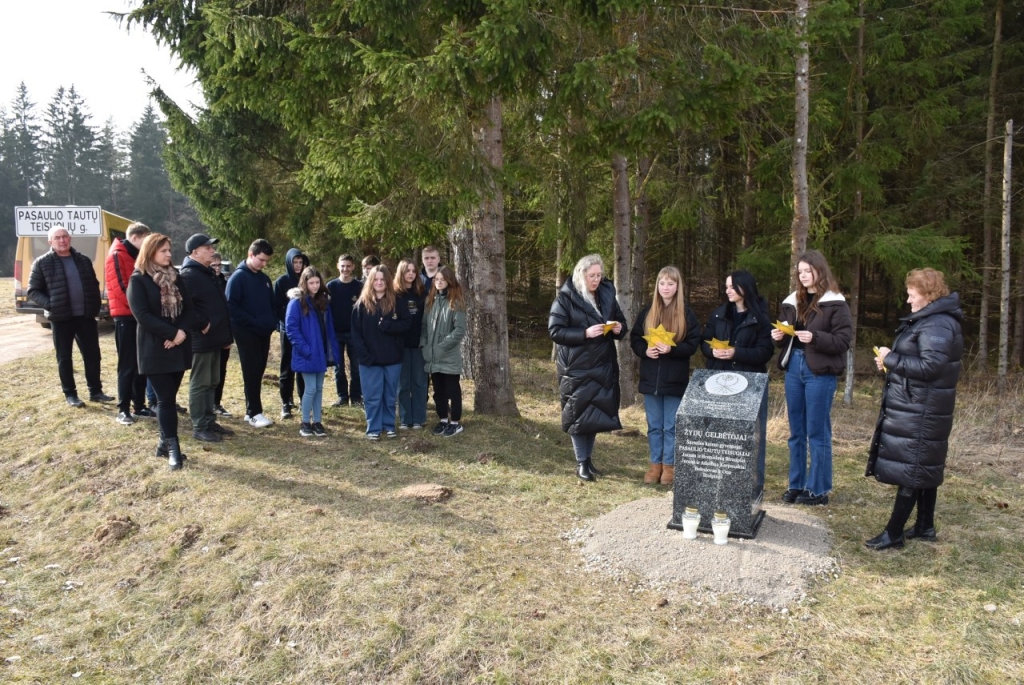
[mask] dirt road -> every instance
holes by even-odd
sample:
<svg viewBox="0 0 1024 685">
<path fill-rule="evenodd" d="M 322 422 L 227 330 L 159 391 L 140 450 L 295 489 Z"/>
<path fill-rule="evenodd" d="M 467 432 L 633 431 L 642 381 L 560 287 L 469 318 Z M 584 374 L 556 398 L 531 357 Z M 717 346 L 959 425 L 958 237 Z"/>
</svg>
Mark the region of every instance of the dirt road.
<svg viewBox="0 0 1024 685">
<path fill-rule="evenodd" d="M 6 364 L 21 358 L 43 353 L 53 354 L 53 345 L 50 330 L 44 328 L 38 323 L 33 315 L 20 314 L 11 316 L 0 317 L 0 365 Z M 112 329 L 110 324 L 100 323 L 99 330 L 101 337 L 111 333 Z"/>
</svg>

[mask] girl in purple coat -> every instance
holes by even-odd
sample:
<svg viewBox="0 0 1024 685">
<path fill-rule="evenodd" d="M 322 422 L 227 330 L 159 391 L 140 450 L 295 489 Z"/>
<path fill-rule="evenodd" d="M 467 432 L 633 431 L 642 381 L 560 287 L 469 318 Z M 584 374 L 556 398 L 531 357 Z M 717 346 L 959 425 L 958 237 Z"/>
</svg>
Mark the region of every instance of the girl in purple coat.
<svg viewBox="0 0 1024 685">
<path fill-rule="evenodd" d="M 301 437 L 326 436 L 326 431 L 321 422 L 323 384 L 327 368 L 336 364 L 341 356 L 331 315 L 328 294 L 319 272 L 313 267 L 306 267 L 301 274 L 298 287 L 288 290 L 289 302 L 286 309 L 285 323 L 286 333 L 292 347 L 291 367 L 293 371 L 302 375 L 305 385 L 301 400 L 302 421 L 299 432 Z"/>
</svg>

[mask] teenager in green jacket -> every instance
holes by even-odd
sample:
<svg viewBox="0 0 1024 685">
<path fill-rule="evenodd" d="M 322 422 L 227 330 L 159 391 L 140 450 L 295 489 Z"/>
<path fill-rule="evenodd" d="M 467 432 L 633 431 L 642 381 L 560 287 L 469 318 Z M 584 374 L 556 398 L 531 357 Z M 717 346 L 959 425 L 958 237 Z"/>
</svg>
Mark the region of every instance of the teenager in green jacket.
<svg viewBox="0 0 1024 685">
<path fill-rule="evenodd" d="M 451 437 L 463 431 L 460 421 L 462 412 L 462 393 L 459 379 L 463 366 L 461 344 L 466 332 L 466 310 L 462 289 L 454 272 L 448 266 L 442 266 L 434 276 L 434 286 L 427 297 L 421 337 L 421 345 L 425 369 L 433 382 L 435 407 L 440 420 L 433 430 L 433 434 Z"/>
</svg>

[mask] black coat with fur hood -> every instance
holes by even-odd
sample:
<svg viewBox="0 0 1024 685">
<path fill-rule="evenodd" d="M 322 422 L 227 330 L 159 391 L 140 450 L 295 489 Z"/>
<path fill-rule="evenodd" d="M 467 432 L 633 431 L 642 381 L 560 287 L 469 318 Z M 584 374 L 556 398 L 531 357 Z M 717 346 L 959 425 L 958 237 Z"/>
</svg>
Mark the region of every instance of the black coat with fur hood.
<svg viewBox="0 0 1024 685">
<path fill-rule="evenodd" d="M 616 298 L 615 287 L 609 279 L 603 279 L 594 295 L 599 311 L 586 301 L 569 280 L 564 283 L 550 309 L 548 327 L 550 338 L 557 344 L 556 363 L 562 412 L 562 429 L 571 434 L 588 434 L 621 429 L 618 412 L 620 402 L 619 371 L 614 340 L 624 338 L 627 333 L 627 323 Z M 619 335 L 611 333 L 595 338 L 586 338 L 585 328 L 615 320 L 623 324 Z"/>
</svg>

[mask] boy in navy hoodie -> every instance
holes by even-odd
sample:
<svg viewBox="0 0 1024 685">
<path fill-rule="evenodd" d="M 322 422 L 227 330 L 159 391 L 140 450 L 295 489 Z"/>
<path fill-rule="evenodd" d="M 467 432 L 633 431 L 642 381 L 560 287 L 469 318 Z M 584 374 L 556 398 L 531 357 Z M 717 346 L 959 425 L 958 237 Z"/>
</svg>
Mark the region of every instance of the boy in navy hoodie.
<svg viewBox="0 0 1024 685">
<path fill-rule="evenodd" d="M 286 312 L 289 300 L 288 291 L 299 286 L 299 278 L 303 270 L 310 265 L 309 259 L 297 248 L 290 248 L 286 254 L 285 263 L 286 272 L 278 278 L 274 285 L 274 296 L 275 314 L 277 319 L 280 344 L 279 388 L 282 405 L 281 419 L 292 418 L 292 412 L 295 408 L 294 399 L 294 389 L 297 382 L 299 395 L 303 396 L 304 384 L 301 374 L 296 375 L 292 369 L 292 345 L 288 338 L 285 328 Z"/>
</svg>

